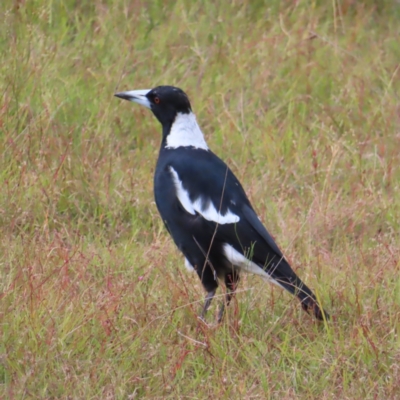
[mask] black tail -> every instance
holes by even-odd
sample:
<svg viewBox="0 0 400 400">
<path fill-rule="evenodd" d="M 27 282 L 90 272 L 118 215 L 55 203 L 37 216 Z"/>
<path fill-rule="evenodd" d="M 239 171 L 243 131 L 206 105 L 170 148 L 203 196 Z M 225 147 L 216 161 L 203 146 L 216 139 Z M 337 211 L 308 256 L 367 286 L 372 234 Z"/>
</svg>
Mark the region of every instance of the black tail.
<svg viewBox="0 0 400 400">
<path fill-rule="evenodd" d="M 315 296 L 311 290 L 304 284 L 291 268 L 288 262 L 283 257 L 276 266 L 271 265 L 267 271 L 272 277 L 275 280 L 283 287 L 295 296 L 299 298 L 302 307 L 307 313 L 311 313 L 319 320 L 329 320 L 330 318 L 329 314 L 323 309 L 319 305 Z"/>
<path fill-rule="evenodd" d="M 301 295 L 297 295 L 301 302 L 302 307 L 306 312 L 311 313 L 319 320 L 325 320 L 323 319 L 329 320 L 330 316 L 324 309 L 320 307 L 314 295 L 310 292 L 311 294 L 302 299 Z M 305 286 L 303 283 L 303 290 Z"/>
</svg>

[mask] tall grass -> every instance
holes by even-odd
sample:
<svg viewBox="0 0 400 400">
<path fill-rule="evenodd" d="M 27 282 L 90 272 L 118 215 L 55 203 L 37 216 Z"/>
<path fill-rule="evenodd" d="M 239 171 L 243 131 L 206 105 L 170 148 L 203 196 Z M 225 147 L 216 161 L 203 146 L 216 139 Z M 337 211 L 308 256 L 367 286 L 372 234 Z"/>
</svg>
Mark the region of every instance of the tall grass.
<svg viewBox="0 0 400 400">
<path fill-rule="evenodd" d="M 400 223 L 399 4 L 395 1 L 229 1 L 82 1 L 4 0 L 1 5 L 0 54 L 0 246 L 2 279 L 0 285 L 0 395 L 4 398 L 167 398 L 376 399 L 400 397 L 400 347 L 399 336 L 400 298 Z M 197 277 L 186 273 L 181 257 L 162 226 L 152 197 L 152 176 L 160 142 L 160 127 L 149 111 L 113 99 L 114 91 L 155 87 L 163 83 L 182 87 L 188 94 L 210 147 L 228 163 L 241 180 L 261 217 L 300 276 L 312 287 L 334 320 L 328 324 L 316 324 L 291 296 L 251 276 L 245 277 L 221 327 L 212 325 L 215 302 L 207 326 L 196 319 L 204 294 Z"/>
</svg>

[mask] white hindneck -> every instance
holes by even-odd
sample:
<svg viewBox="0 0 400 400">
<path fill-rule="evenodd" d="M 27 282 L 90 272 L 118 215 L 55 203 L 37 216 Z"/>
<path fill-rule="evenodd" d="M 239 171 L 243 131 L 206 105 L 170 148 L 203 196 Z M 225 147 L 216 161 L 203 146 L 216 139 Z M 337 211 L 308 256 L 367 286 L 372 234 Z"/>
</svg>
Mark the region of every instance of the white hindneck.
<svg viewBox="0 0 400 400">
<path fill-rule="evenodd" d="M 178 113 L 171 127 L 170 133 L 168 135 L 166 139 L 166 148 L 191 147 L 208 150 L 208 147 L 203 135 L 202 131 L 197 123 L 195 115 L 191 112 L 189 114 L 185 113 Z"/>
</svg>

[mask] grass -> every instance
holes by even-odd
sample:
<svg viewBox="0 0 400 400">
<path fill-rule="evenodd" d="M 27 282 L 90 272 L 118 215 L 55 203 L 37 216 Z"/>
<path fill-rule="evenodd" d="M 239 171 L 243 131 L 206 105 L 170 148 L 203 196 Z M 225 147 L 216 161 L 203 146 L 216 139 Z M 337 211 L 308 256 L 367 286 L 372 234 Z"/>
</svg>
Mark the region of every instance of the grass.
<svg viewBox="0 0 400 400">
<path fill-rule="evenodd" d="M 378 399 L 399 397 L 400 365 L 399 321 L 400 317 L 400 209 L 399 24 L 400 8 L 396 1 L 235 1 L 225 2 L 153 1 L 6 1 L 1 2 L 0 102 L 0 259 L 2 275 L 0 286 L 0 394 L 1 398 L 186 399 Z M 222 326 L 208 328 L 196 319 L 204 294 L 196 276 L 185 273 L 182 259 L 162 225 L 152 197 L 152 178 L 161 135 L 158 123 L 149 111 L 113 98 L 114 91 L 155 87 L 159 84 L 173 84 L 186 90 L 211 148 L 231 166 L 244 185 L 256 209 L 301 277 L 312 287 L 334 320 L 328 324 L 316 324 L 291 296 L 252 276 L 246 276 Z M 217 301 L 208 317 L 213 322 Z"/>
</svg>

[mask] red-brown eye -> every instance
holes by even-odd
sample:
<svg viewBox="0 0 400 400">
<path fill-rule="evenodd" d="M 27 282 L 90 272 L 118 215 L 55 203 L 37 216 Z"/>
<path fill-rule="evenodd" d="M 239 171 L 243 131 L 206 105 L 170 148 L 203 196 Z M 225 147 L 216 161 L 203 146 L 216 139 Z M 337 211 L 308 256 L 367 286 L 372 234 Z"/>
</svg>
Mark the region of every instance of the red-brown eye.
<svg viewBox="0 0 400 400">
<path fill-rule="evenodd" d="M 159 104 L 160 102 L 160 101 L 159 97 L 155 97 L 154 100 L 155 104 Z"/>
</svg>

